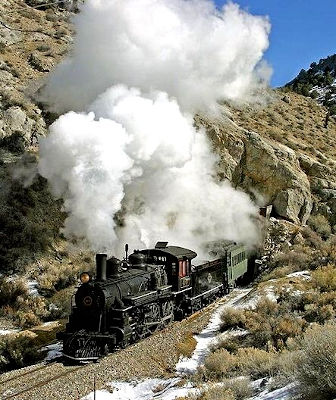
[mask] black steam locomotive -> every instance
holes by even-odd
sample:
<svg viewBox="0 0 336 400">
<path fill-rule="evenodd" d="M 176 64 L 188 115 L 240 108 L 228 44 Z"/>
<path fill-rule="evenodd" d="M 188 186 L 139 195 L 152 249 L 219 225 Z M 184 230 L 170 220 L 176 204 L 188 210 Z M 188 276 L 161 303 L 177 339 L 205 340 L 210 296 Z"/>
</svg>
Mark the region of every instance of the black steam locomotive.
<svg viewBox="0 0 336 400">
<path fill-rule="evenodd" d="M 221 243 L 217 250 L 213 249 L 216 260 L 195 265 L 191 262 L 197 255 L 194 251 L 176 246 L 168 246 L 168 242 L 158 242 L 154 249 L 136 250 L 128 257 L 126 244 L 126 257 L 122 261 L 114 257 L 108 259 L 105 254 L 96 254 L 96 276 L 94 280 L 86 271 L 80 277 L 82 283 L 75 295 L 75 301 L 65 331 L 60 333 L 57 337 L 63 340 L 63 354 L 68 359 L 80 361 L 96 360 L 103 355 L 133 343 L 149 335 L 154 331 L 162 328 L 174 320 L 180 320 L 200 309 L 231 290 L 238 280 L 246 276 L 248 272 L 248 259 L 244 246 L 228 241 Z"/>
</svg>

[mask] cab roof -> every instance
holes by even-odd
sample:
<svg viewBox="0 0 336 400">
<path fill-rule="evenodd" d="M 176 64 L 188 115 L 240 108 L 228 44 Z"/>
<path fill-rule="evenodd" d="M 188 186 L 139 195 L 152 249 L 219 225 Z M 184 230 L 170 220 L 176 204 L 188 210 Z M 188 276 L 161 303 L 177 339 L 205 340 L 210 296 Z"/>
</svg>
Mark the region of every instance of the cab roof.
<svg viewBox="0 0 336 400">
<path fill-rule="evenodd" d="M 148 254 L 149 252 L 153 254 L 167 255 L 172 256 L 178 259 L 179 260 L 188 259 L 192 259 L 196 257 L 197 253 L 189 249 L 184 248 L 176 246 L 167 246 L 169 242 L 157 242 L 154 249 L 150 249 L 141 251 L 143 253 Z"/>
</svg>

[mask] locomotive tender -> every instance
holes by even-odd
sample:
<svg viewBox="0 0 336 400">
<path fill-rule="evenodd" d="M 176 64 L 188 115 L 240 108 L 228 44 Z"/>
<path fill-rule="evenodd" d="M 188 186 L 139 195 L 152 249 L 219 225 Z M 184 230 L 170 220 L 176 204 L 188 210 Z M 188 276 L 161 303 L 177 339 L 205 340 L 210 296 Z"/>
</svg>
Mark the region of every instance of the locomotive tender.
<svg viewBox="0 0 336 400">
<path fill-rule="evenodd" d="M 105 254 L 96 254 L 96 276 L 94 280 L 87 272 L 81 274 L 80 279 L 82 283 L 75 294 L 75 300 L 65 331 L 57 335 L 63 342 L 63 355 L 68 359 L 79 361 L 94 361 L 103 355 L 133 343 L 149 335 L 157 329 L 161 329 L 173 320 L 180 320 L 202 308 L 230 291 L 235 286 L 237 281 L 247 274 L 248 262 L 245 247 L 230 241 L 221 242 L 219 250 L 212 253 L 217 256 L 214 261 L 192 264 L 192 260 L 198 255 L 193 250 L 175 246 L 168 246 L 168 242 L 158 242 L 154 249 L 136 250 L 127 258 L 128 247 L 126 244 L 126 258 L 122 261 L 114 257 L 108 259 Z"/>
</svg>

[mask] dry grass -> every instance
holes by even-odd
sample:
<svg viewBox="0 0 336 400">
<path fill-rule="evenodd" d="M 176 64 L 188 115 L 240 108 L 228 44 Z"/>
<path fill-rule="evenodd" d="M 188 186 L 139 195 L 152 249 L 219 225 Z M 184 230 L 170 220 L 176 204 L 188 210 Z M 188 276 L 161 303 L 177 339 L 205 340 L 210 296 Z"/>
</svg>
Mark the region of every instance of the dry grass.
<svg viewBox="0 0 336 400">
<path fill-rule="evenodd" d="M 281 90 L 274 93 L 273 100 L 265 107 L 246 107 L 243 109 L 233 109 L 232 112 L 234 121 L 243 128 L 257 132 L 263 136 L 281 143 L 285 145 L 315 158 L 320 158 L 319 152 L 323 153 L 328 157 L 336 159 L 336 123 L 335 119 L 331 118 L 327 129 L 324 128 L 324 123 L 327 112 L 327 109 L 318 105 L 315 100 L 291 92 L 285 93 L 290 99 L 290 104 L 281 100 L 285 94 Z"/>
<path fill-rule="evenodd" d="M 183 340 L 181 342 L 177 343 L 176 350 L 177 350 L 177 354 L 186 357 L 190 358 L 192 355 L 196 347 L 197 343 L 197 342 L 192 332 L 188 332 L 183 336 Z"/>
<path fill-rule="evenodd" d="M 4 62 L 11 64 L 21 72 L 21 84 L 28 84 L 33 80 L 39 79 L 44 74 L 31 68 L 28 62 L 29 55 L 39 46 L 50 46 L 53 50 L 56 62 L 60 61 L 62 57 L 61 54 L 68 48 L 68 44 L 63 41 L 58 41 L 52 37 L 57 31 L 64 32 L 68 32 L 69 24 L 67 21 L 67 13 L 64 13 L 64 17 L 55 15 L 51 10 L 38 10 L 28 9 L 22 10 L 22 2 L 19 0 L 7 0 L 3 6 L 3 10 L 0 15 L 10 27 L 23 29 L 29 31 L 35 30 L 47 34 L 37 41 L 33 34 L 29 33 L 22 33 L 23 40 L 10 46 L 5 47 L 2 52 L 2 58 Z M 57 21 L 57 26 L 54 26 L 55 21 Z M 19 10 L 16 12 L 12 11 Z"/>
<path fill-rule="evenodd" d="M 232 390 L 229 389 L 222 386 L 217 385 L 213 385 L 203 390 L 199 396 L 195 397 L 195 396 L 190 398 L 192 399 L 199 400 L 235 400 L 237 399 Z"/>
</svg>

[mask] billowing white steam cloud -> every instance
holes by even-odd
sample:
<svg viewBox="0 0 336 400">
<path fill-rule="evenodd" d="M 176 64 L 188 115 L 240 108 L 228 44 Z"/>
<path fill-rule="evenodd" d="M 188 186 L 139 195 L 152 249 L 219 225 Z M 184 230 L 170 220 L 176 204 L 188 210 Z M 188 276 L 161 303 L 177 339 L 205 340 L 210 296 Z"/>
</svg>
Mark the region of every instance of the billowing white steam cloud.
<svg viewBox="0 0 336 400">
<path fill-rule="evenodd" d="M 195 129 L 190 111 L 213 109 L 218 99 L 243 97 L 256 82 L 255 69 L 267 45 L 268 24 L 267 20 L 249 15 L 231 3 L 218 13 L 211 2 L 202 0 L 92 0 L 87 2 L 76 21 L 78 35 L 73 56 L 57 69 L 49 83 L 46 93 L 53 99 L 52 105 L 64 110 L 72 108 L 86 113 L 69 112 L 58 119 L 51 127 L 49 136 L 41 141 L 39 172 L 48 179 L 56 196 L 65 198 L 65 210 L 69 213 L 65 228 L 65 234 L 86 238 L 94 251 L 119 252 L 126 240 L 133 247 L 152 246 L 158 240 L 166 240 L 199 250 L 204 242 L 219 239 L 231 239 L 253 244 L 257 239 L 257 230 L 252 219 L 257 210 L 247 195 L 232 188 L 228 182 L 217 182 L 213 177 L 216 158 L 211 152 L 204 132 Z"/>
<path fill-rule="evenodd" d="M 48 85 L 46 95 L 57 110 L 73 110 L 82 111 L 100 94 L 113 85 L 121 83 L 131 87 L 139 87 L 142 91 L 155 90 L 164 91 L 177 99 L 183 110 L 204 110 L 213 107 L 219 98 L 238 99 L 246 96 L 251 88 L 260 81 L 256 67 L 268 45 L 269 23 L 267 19 L 253 16 L 239 9 L 238 5 L 229 2 L 220 12 L 211 1 L 205 0 L 88 0 L 75 21 L 75 27 L 77 33 L 73 55 L 57 68 Z M 266 69 L 260 68 L 263 75 Z"/>
</svg>

